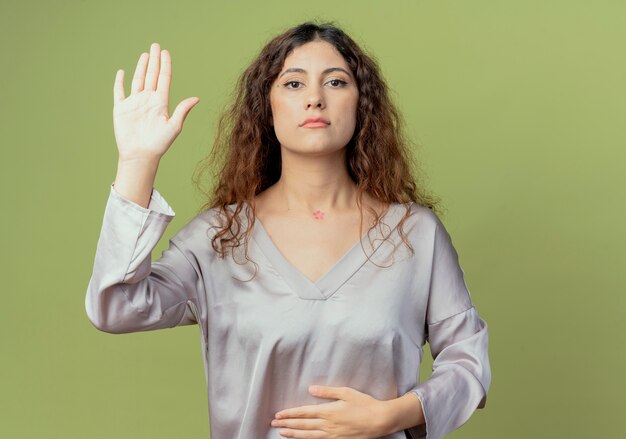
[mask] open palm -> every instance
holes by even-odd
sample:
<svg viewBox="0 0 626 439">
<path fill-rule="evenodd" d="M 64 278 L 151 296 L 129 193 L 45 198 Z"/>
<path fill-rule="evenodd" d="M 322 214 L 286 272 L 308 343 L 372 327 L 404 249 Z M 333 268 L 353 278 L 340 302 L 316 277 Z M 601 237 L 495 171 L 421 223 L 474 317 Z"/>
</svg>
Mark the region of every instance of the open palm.
<svg viewBox="0 0 626 439">
<path fill-rule="evenodd" d="M 131 87 L 131 93 L 128 97 L 124 97 L 124 70 L 118 70 L 115 80 L 114 89 L 114 103 L 113 116 L 115 136 L 119 152 L 120 159 L 126 160 L 152 158 L 160 158 L 167 150 L 182 130 L 183 123 L 188 113 L 200 100 L 196 97 L 188 98 L 180 102 L 170 118 L 169 111 L 169 96 L 171 77 L 171 60 L 169 52 L 165 50 L 161 51 L 158 43 L 152 43 L 150 50 L 150 54 L 142 53 L 138 61 Z"/>
</svg>

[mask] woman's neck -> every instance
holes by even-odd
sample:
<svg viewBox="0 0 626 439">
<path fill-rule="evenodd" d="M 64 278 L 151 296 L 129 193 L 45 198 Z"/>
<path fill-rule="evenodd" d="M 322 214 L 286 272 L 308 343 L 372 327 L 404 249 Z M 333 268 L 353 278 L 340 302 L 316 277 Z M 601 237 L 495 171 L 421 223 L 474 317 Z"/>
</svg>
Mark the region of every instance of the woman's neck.
<svg viewBox="0 0 626 439">
<path fill-rule="evenodd" d="M 331 154 L 314 156 L 295 153 L 284 148 L 281 154 L 282 169 L 280 178 L 274 186 L 276 198 L 283 204 L 282 208 L 291 213 L 306 213 L 310 215 L 314 212 L 335 212 L 352 210 L 356 208 L 356 185 L 349 176 L 345 163 L 345 148 Z"/>
</svg>

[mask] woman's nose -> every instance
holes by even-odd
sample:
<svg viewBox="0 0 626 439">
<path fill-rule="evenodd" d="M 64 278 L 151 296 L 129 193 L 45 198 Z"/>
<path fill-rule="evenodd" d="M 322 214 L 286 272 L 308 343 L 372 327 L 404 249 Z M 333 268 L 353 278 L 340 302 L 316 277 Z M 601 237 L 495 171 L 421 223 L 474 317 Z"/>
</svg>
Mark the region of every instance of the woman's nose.
<svg viewBox="0 0 626 439">
<path fill-rule="evenodd" d="M 324 104 L 324 101 L 321 90 L 318 89 L 320 88 L 313 88 L 306 98 L 306 107 L 309 108 L 313 106 L 321 108 L 323 108 Z"/>
</svg>

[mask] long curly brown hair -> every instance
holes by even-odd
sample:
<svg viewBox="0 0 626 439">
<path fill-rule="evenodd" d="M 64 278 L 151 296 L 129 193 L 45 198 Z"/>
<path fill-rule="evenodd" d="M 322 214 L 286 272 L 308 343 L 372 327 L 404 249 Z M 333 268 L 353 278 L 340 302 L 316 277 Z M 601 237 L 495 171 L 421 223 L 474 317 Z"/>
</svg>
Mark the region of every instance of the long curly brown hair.
<svg viewBox="0 0 626 439">
<path fill-rule="evenodd" d="M 213 249 L 223 258 L 228 247 L 239 247 L 241 236 L 245 237 L 245 254 L 248 261 L 247 240 L 255 221 L 254 197 L 278 181 L 281 174 L 281 148 L 271 123 L 270 88 L 283 67 L 284 61 L 294 48 L 315 40 L 322 40 L 332 44 L 345 59 L 356 79 L 359 94 L 355 132 L 346 147 L 346 164 L 348 173 L 357 186 L 357 201 L 363 221 L 362 196 L 366 193 L 385 204 L 414 202 L 440 213 L 439 198 L 429 193 L 421 183 L 423 177 L 411 151 L 411 143 L 405 135 L 401 116 L 389 96 L 388 88 L 374 59 L 369 56 L 343 31 L 332 23 L 306 22 L 290 29 L 270 40 L 238 79 L 232 102 L 220 117 L 212 151 L 197 167 L 192 181 L 208 200 L 199 211 L 217 208 L 220 225 L 212 240 Z M 207 190 L 203 188 L 204 174 L 212 170 L 215 184 Z M 402 225 L 411 212 L 409 208 L 399 223 L 401 238 L 413 252 L 402 229 Z M 248 227 L 243 231 L 239 213 L 243 210 L 247 213 Z M 377 224 L 382 215 L 369 208 Z M 234 212 L 228 207 L 235 203 Z M 252 209 L 245 209 L 247 203 Z"/>
</svg>

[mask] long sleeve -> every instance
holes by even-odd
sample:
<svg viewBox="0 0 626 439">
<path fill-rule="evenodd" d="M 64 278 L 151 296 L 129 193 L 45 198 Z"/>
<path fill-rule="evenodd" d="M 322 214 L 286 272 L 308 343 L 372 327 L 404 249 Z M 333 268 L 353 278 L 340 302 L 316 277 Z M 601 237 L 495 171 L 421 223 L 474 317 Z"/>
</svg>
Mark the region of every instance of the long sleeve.
<svg viewBox="0 0 626 439">
<path fill-rule="evenodd" d="M 428 439 L 438 439 L 458 428 L 465 423 L 476 409 L 485 407 L 487 394 L 491 381 L 491 372 L 488 354 L 488 327 L 485 321 L 481 319 L 471 300 L 464 278 L 464 273 L 459 264 L 458 255 L 453 246 L 450 236 L 441 222 L 437 220 L 434 242 L 429 295 L 426 316 L 426 339 L 429 343 L 434 361 L 430 378 L 409 391 L 415 393 L 421 402 L 426 422 L 410 430 L 414 437 L 424 437 Z"/>
<path fill-rule="evenodd" d="M 85 300 L 86 313 L 91 323 L 100 330 L 112 333 L 125 333 L 152 330 L 197 323 L 199 276 L 183 243 L 174 236 L 169 242 L 169 246 L 157 261 L 151 262 L 151 253 L 176 213 L 154 187 L 149 206 L 145 208 L 121 196 L 111 185 L 95 255 L 93 272 L 88 285 Z"/>
</svg>

